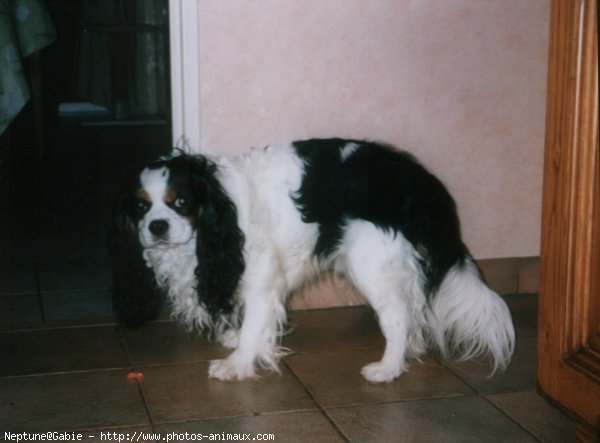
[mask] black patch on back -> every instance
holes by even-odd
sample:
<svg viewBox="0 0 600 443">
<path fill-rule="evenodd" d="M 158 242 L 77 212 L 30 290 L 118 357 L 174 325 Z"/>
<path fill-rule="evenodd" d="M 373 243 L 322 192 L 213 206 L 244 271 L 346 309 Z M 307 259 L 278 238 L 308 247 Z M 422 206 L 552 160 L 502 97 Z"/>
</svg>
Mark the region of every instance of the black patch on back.
<svg viewBox="0 0 600 443">
<path fill-rule="evenodd" d="M 401 233 L 421 255 L 421 268 L 426 279 L 425 291 L 428 296 L 435 293 L 450 267 L 457 263 L 463 263 L 468 253 L 461 239 L 460 228 L 455 203 L 444 185 L 411 155 L 382 144 L 355 140 L 333 139 L 315 139 L 295 142 L 293 146 L 305 165 L 305 172 L 301 186 L 293 198 L 305 223 L 319 223 L 319 234 L 314 253 L 321 258 L 325 258 L 334 252 L 343 238 L 345 220 L 360 219 L 370 221 L 384 230 Z M 350 142 L 360 146 L 343 160 L 341 152 Z"/>
</svg>

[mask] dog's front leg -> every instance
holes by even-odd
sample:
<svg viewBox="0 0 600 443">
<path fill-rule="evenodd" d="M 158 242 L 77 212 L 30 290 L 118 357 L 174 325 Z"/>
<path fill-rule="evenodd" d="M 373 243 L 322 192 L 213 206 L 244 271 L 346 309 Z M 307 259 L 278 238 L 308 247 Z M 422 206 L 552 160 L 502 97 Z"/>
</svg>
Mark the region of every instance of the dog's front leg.
<svg viewBox="0 0 600 443">
<path fill-rule="evenodd" d="M 211 361 L 209 368 L 209 376 L 224 380 L 243 379 L 255 376 L 257 365 L 272 371 L 279 372 L 278 361 L 287 351 L 279 345 L 282 334 L 282 329 L 286 319 L 286 313 L 283 300 L 286 288 L 282 273 L 278 272 L 277 262 L 263 256 L 250 262 L 255 265 L 251 272 L 252 279 L 245 282 L 245 286 L 240 295 L 244 303 L 244 316 L 237 340 L 237 347 L 226 359 Z"/>
<path fill-rule="evenodd" d="M 278 372 L 277 361 L 283 353 L 278 346 L 280 336 L 278 314 L 275 307 L 265 299 L 260 298 L 246 304 L 243 322 L 239 332 L 239 339 L 237 348 L 225 359 L 211 361 L 209 369 L 209 376 L 224 380 L 244 379 L 255 376 L 257 364 L 268 369 Z M 279 308 L 283 311 L 283 305 Z"/>
</svg>

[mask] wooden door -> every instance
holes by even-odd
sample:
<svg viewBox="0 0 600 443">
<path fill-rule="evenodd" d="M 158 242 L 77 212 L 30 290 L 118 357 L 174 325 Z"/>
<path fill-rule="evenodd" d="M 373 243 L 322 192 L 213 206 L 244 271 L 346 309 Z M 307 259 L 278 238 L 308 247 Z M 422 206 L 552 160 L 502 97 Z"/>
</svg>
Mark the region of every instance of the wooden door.
<svg viewBox="0 0 600 443">
<path fill-rule="evenodd" d="M 552 0 L 548 84 L 542 228 L 542 261 L 538 334 L 538 382 L 542 393 L 575 415 L 577 422 L 577 436 L 579 441 L 598 441 L 600 425 L 600 184 L 598 130 L 598 29 L 596 0 Z"/>
</svg>

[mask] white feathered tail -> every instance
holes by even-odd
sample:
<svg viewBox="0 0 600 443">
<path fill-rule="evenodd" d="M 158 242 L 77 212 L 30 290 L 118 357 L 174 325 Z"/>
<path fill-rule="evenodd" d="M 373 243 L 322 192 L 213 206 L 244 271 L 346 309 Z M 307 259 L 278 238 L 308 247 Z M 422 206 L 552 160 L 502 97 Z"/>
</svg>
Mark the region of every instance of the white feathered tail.
<svg viewBox="0 0 600 443">
<path fill-rule="evenodd" d="M 432 315 L 429 319 L 429 325 L 433 336 L 443 356 L 447 357 L 451 356 L 461 361 L 478 357 L 489 357 L 492 365 L 492 374 L 499 369 L 504 370 L 508 367 L 514 350 L 515 334 L 510 312 L 504 300 L 483 282 L 478 269 L 470 257 L 464 263 L 453 266 L 446 275 L 430 307 Z"/>
</svg>

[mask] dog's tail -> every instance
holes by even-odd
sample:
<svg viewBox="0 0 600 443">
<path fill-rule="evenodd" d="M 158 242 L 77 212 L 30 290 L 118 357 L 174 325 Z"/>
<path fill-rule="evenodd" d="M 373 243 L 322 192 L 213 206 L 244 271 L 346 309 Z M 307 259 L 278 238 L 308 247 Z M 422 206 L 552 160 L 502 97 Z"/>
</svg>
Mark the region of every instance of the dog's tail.
<svg viewBox="0 0 600 443">
<path fill-rule="evenodd" d="M 504 300 L 483 282 L 479 271 L 472 258 L 468 256 L 463 262 L 455 264 L 447 273 L 430 306 L 429 324 L 433 338 L 445 358 L 452 356 L 460 361 L 480 357 L 489 357 L 492 365 L 492 374 L 499 369 L 504 370 L 508 367 L 514 350 L 515 334 L 510 312 Z"/>
</svg>

